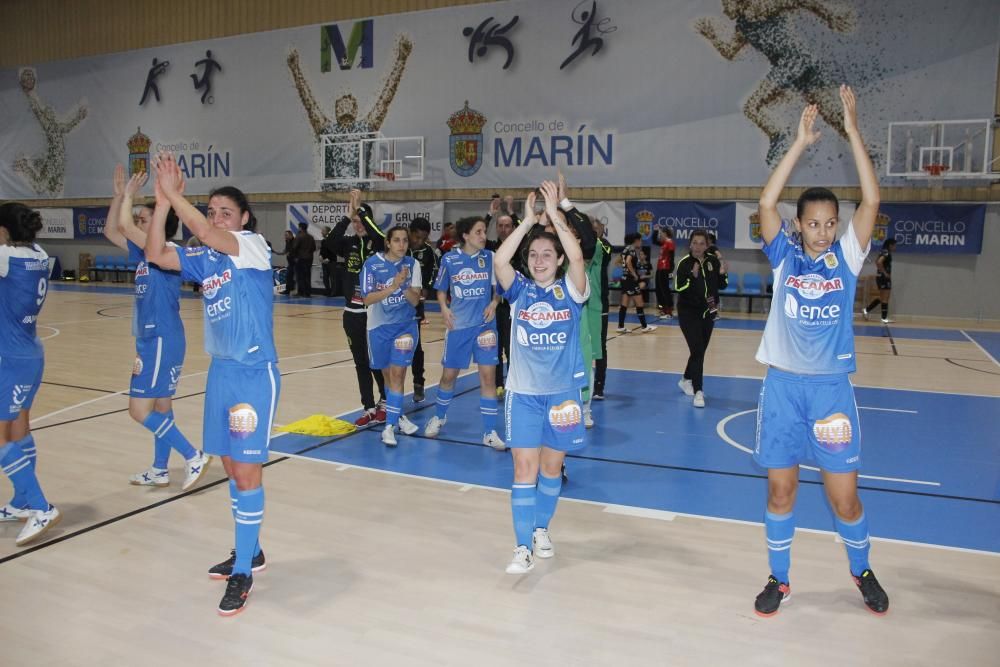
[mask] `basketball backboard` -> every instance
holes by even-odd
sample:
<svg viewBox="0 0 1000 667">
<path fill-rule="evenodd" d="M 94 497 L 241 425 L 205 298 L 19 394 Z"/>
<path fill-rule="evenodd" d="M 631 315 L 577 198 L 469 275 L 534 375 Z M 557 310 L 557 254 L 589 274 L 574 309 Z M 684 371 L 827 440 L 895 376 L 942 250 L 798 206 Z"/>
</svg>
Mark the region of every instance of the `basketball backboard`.
<svg viewBox="0 0 1000 667">
<path fill-rule="evenodd" d="M 381 182 L 418 181 L 424 179 L 424 137 L 385 137 L 378 133 L 362 133 L 358 134 L 328 134 L 321 137 L 316 173 L 321 187 L 326 189 Z"/>
<path fill-rule="evenodd" d="M 887 176 L 913 178 L 987 179 L 992 178 L 991 149 L 993 141 L 994 124 L 991 119 L 890 122 L 889 126 L 887 152 Z"/>
</svg>

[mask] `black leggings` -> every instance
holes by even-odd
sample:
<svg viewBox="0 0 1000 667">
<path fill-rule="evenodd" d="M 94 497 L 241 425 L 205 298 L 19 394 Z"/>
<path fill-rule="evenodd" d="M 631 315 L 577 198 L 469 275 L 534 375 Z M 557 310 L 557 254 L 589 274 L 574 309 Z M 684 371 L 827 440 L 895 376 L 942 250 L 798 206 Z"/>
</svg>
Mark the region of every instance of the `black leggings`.
<svg viewBox="0 0 1000 667">
<path fill-rule="evenodd" d="M 601 337 L 601 342 L 602 358 L 595 360 L 595 373 L 593 387 L 593 393 L 603 395 L 605 385 L 608 362 L 607 340 L 608 336 L 608 312 L 602 312 Z"/>
<path fill-rule="evenodd" d="M 509 363 L 510 353 L 510 340 L 511 330 L 510 305 L 506 300 L 502 300 L 498 305 L 495 312 L 499 340 L 498 353 L 498 361 L 495 372 L 495 381 L 497 387 L 503 387 L 505 382 L 504 377 L 504 362 L 505 358 Z"/>
<path fill-rule="evenodd" d="M 672 313 L 673 309 L 673 296 L 670 290 L 670 270 L 660 269 L 656 271 L 655 281 L 657 304 L 659 309 L 668 313 Z"/>
<path fill-rule="evenodd" d="M 694 391 L 703 391 L 703 375 L 704 361 L 714 326 L 714 320 L 703 316 L 700 311 L 693 312 L 686 309 L 678 309 L 679 324 L 688 346 L 690 354 L 683 377 L 691 381 Z"/>
<path fill-rule="evenodd" d="M 355 365 L 362 404 L 365 409 L 373 409 L 376 405 L 374 397 L 373 378 L 379 389 L 381 400 L 386 398 L 384 379 L 381 370 L 370 369 L 367 340 L 367 313 L 357 313 L 346 310 L 343 313 L 343 324 Z"/>
</svg>

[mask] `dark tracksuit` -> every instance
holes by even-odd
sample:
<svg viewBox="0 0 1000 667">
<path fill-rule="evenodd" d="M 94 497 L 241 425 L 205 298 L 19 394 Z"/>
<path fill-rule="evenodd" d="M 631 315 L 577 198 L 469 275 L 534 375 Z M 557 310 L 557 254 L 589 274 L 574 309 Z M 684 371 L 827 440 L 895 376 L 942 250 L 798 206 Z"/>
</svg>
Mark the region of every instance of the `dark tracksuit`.
<svg viewBox="0 0 1000 667">
<path fill-rule="evenodd" d="M 720 273 L 721 263 L 715 255 L 706 254 L 700 262 L 691 255 L 687 255 L 678 262 L 675 274 L 675 290 L 678 294 L 677 309 L 679 324 L 688 346 L 690 354 L 683 377 L 691 381 L 695 392 L 703 390 L 703 376 L 704 360 L 713 330 L 715 314 L 710 307 L 710 297 L 713 304 L 717 302 L 718 291 L 727 285 L 727 275 Z M 693 275 L 693 267 L 699 265 L 698 276 Z"/>
</svg>

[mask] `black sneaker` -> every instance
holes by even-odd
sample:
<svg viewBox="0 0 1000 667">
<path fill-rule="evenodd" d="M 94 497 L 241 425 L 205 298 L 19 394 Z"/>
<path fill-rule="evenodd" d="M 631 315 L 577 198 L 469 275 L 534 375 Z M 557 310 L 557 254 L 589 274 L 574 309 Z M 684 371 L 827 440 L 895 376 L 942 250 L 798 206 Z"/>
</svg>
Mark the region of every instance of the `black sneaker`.
<svg viewBox="0 0 1000 667">
<path fill-rule="evenodd" d="M 423 384 L 414 384 L 413 399 L 413 403 L 419 403 L 425 401 L 425 392 Z"/>
<path fill-rule="evenodd" d="M 208 572 L 210 578 L 215 579 L 226 579 L 231 575 L 236 559 L 235 550 L 231 550 L 231 555 L 227 560 L 216 565 L 210 568 Z M 266 569 L 266 562 L 262 549 L 252 560 L 251 570 L 255 573 Z"/>
<path fill-rule="evenodd" d="M 757 615 L 767 617 L 774 615 L 778 610 L 782 602 L 790 599 L 790 587 L 788 583 L 780 583 L 772 574 L 769 578 L 764 590 L 756 597 L 755 604 L 755 611 Z"/>
<path fill-rule="evenodd" d="M 605 400 L 605 397 L 602 391 L 598 391 L 593 393 L 592 398 L 594 400 L 601 401 Z"/>
<path fill-rule="evenodd" d="M 253 588 L 253 575 L 239 574 L 229 576 L 226 591 L 218 608 L 218 614 L 225 616 L 229 616 L 239 613 L 245 606 L 249 596 Z"/>
<path fill-rule="evenodd" d="M 855 583 L 862 594 L 865 605 L 874 613 L 880 615 L 885 614 L 889 607 L 889 600 L 888 596 L 877 580 L 874 574 L 870 569 L 866 569 L 857 577 L 853 577 Z"/>
</svg>

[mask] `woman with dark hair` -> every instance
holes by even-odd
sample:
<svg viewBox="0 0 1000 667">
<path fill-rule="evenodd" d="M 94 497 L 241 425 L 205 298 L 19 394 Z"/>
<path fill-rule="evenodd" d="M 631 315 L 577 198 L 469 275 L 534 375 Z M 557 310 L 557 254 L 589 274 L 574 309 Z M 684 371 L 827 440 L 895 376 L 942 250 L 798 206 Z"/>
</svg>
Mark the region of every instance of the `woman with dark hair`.
<svg viewBox="0 0 1000 667">
<path fill-rule="evenodd" d="M 644 293 L 646 289 L 648 276 L 643 273 L 647 266 L 641 246 L 642 236 L 637 233 L 630 233 L 625 236 L 625 247 L 622 253 L 622 265 L 624 273 L 621 282 L 621 303 L 619 308 L 618 333 L 629 333 L 625 325 L 625 319 L 629 305 L 634 304 L 640 323 L 639 332 L 653 332 L 657 327 L 647 324 L 644 309 Z"/>
<path fill-rule="evenodd" d="M 892 323 L 888 316 L 888 309 L 892 284 L 891 280 L 892 272 L 892 253 L 897 245 L 894 238 L 886 239 L 876 260 L 876 284 L 879 290 L 879 296 L 872 301 L 862 312 L 864 319 L 868 321 L 870 312 L 877 306 L 881 304 L 881 322 L 885 324 Z"/>
<path fill-rule="evenodd" d="M 36 332 L 37 319 L 47 293 L 49 271 L 48 256 L 34 241 L 37 233 L 42 227 L 41 215 L 22 204 L 10 202 L 0 205 L 0 398 L 0 465 L 14 487 L 14 496 L 8 504 L 0 508 L 0 521 L 26 521 L 16 540 L 17 546 L 22 546 L 41 537 L 62 519 L 59 510 L 48 502 L 42 491 L 35 472 L 36 448 L 30 429 L 29 412 L 42 379 L 44 364 L 44 350 Z"/>
<path fill-rule="evenodd" d="M 581 389 L 588 384 L 580 341 L 581 313 L 590 293 L 583 253 L 577 238 L 559 208 L 558 185 L 547 180 L 541 184 L 547 215 L 557 233 L 531 231 L 536 224 L 534 191 L 527 196 L 524 220 L 499 247 L 494 258 L 497 280 L 503 295 L 511 304 L 512 333 L 511 358 L 505 393 L 507 443 L 513 453 L 514 471 L 511 500 L 516 546 L 506 573 L 523 575 L 534 567 L 534 558 L 551 558 L 555 553 L 548 530 L 562 487 L 561 468 L 567 452 L 584 447 L 583 403 Z M 513 269 L 511 262 L 525 236 L 529 240 L 523 263 L 529 277 Z"/>
<path fill-rule="evenodd" d="M 261 471 L 269 453 L 269 440 L 281 386 L 273 334 L 273 285 L 269 249 L 264 237 L 254 232 L 255 222 L 243 191 L 229 185 L 210 192 L 206 217 L 183 197 L 184 178 L 171 153 L 160 153 L 156 161 L 156 209 L 146 237 L 146 258 L 162 269 L 180 271 L 182 278 L 202 283 L 206 352 L 212 357 L 205 394 L 203 444 L 206 452 L 220 457 L 228 478 L 235 525 L 235 547 L 230 558 L 208 569 L 210 578 L 228 578 L 226 591 L 218 608 L 219 614 L 227 616 L 241 612 L 253 588 L 252 572 L 264 569 L 266 561 L 258 543 L 265 502 Z M 204 243 L 203 247 L 181 249 L 166 243 L 165 226 L 168 211 L 172 206 L 184 225 Z"/>
<path fill-rule="evenodd" d="M 416 306 L 419 302 L 422 279 L 420 266 L 412 256 L 408 256 L 409 242 L 408 228 L 398 225 L 390 229 L 386 237 L 386 248 L 365 260 L 360 279 L 360 292 L 367 309 L 367 337 L 370 368 L 382 371 L 387 386 L 386 423 L 381 436 L 382 442 L 389 447 L 396 447 L 395 429 L 397 425 L 404 434 L 411 435 L 419 429 L 402 413 L 403 395 L 406 370 L 412 364 L 414 352 L 419 336 L 419 327 L 415 318 Z"/>
<path fill-rule="evenodd" d="M 118 164 L 114 173 L 114 192 L 104 230 L 105 237 L 116 246 L 128 252 L 130 261 L 136 263 L 134 312 L 132 328 L 136 349 L 129 395 L 129 415 L 154 435 L 154 456 L 151 468 L 130 477 L 130 484 L 141 486 L 167 486 L 169 482 L 168 462 L 171 449 L 176 449 L 186 462 L 182 491 L 190 488 L 204 475 L 211 459 L 194 448 L 176 425 L 172 407 L 172 399 L 182 372 L 186 348 L 185 333 L 179 313 L 181 277 L 178 271 L 166 271 L 147 261 L 144 251 L 149 226 L 155 206 L 142 206 L 142 213 L 134 221 L 131 213 L 133 197 L 147 180 L 146 172 L 135 174 L 126 184 L 124 167 Z M 165 236 L 168 240 L 177 234 L 178 217 L 170 209 L 165 225 Z"/>
<path fill-rule="evenodd" d="M 714 327 L 717 311 L 714 295 L 727 286 L 727 278 L 722 264 L 715 255 L 708 253 L 709 235 L 703 230 L 696 230 L 691 233 L 689 241 L 689 253 L 677 263 L 675 277 L 675 289 L 678 294 L 677 309 L 679 324 L 689 349 L 689 357 L 683 376 L 678 385 L 685 394 L 693 397 L 692 403 L 694 407 L 703 408 L 705 404 L 703 389 L 703 376 L 704 360 Z"/>
</svg>

